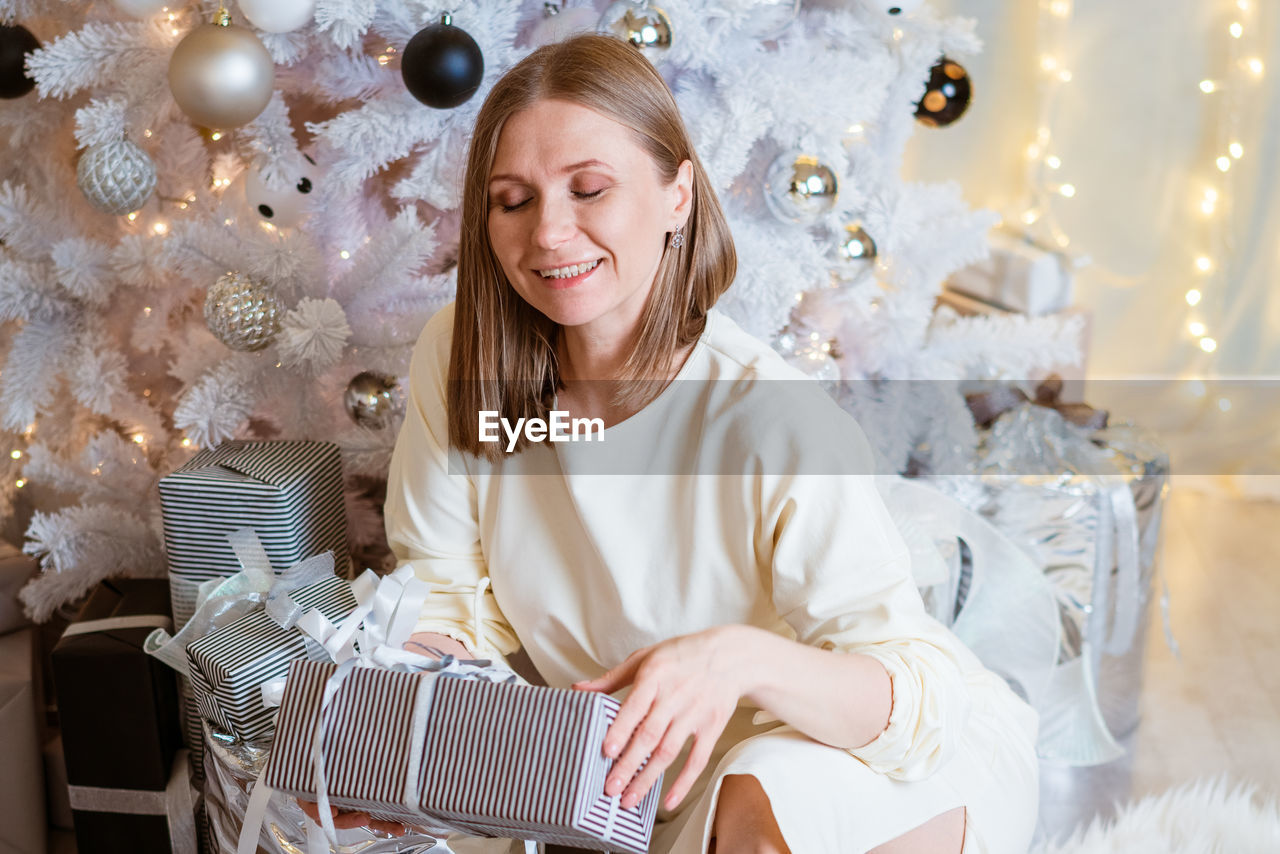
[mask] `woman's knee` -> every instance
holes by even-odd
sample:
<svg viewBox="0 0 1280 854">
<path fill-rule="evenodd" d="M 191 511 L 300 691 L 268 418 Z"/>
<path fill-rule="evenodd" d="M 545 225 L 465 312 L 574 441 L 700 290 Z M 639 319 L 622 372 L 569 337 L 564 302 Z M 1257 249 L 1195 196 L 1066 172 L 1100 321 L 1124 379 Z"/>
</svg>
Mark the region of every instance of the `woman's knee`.
<svg viewBox="0 0 1280 854">
<path fill-rule="evenodd" d="M 916 828 L 871 850 L 868 854 L 962 854 L 963 850 L 965 831 L 966 807 L 958 807 L 933 818 Z"/>
<path fill-rule="evenodd" d="M 754 775 L 734 774 L 723 777 L 718 795 L 710 851 L 719 854 L 791 854 L 773 814 L 770 801 L 760 782 Z"/>
</svg>

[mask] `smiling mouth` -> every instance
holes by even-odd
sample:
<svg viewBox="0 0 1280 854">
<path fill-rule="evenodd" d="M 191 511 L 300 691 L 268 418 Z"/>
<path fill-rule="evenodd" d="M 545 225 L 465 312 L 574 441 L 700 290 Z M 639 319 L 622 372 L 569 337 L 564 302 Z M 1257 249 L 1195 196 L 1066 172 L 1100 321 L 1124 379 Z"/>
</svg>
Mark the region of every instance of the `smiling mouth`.
<svg viewBox="0 0 1280 854">
<path fill-rule="evenodd" d="M 583 275 L 593 270 L 600 264 L 602 259 L 597 259 L 592 261 L 555 268 L 535 270 L 542 278 L 551 280 L 568 279 Z"/>
</svg>

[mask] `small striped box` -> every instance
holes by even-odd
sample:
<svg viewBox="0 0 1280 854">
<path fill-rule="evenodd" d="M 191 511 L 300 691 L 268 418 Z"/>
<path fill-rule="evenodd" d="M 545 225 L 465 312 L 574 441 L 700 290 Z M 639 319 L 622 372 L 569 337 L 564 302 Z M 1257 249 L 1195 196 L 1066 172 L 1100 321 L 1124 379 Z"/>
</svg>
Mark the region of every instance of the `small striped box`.
<svg viewBox="0 0 1280 854">
<path fill-rule="evenodd" d="M 270 735 L 274 728 L 277 709 L 262 706 L 260 687 L 265 681 L 287 675 L 290 662 L 300 659 L 327 660 L 328 656 L 321 646 L 299 630 L 281 628 L 263 609 L 249 614 L 192 643 L 187 649 L 193 696 L 199 715 L 223 732 L 243 740 L 259 739 Z M 348 582 L 335 576 L 293 591 L 289 596 L 305 609 L 316 608 L 333 622 L 338 622 L 358 606 Z"/>
<path fill-rule="evenodd" d="M 357 667 L 349 675 L 330 705 L 324 737 L 325 770 L 331 804 L 430 829 L 444 824 L 476 836 L 523 839 L 637 854 L 648 852 L 662 778 L 636 807 L 625 809 L 603 794 L 604 779 L 613 762 L 601 753 L 605 733 L 620 704 L 605 694 Z M 291 665 L 265 781 L 268 787 L 313 800 L 317 786 L 311 752 L 326 680 L 336 669 L 331 663 L 296 661 Z M 423 679 L 435 682 L 424 691 Z"/>
<path fill-rule="evenodd" d="M 309 441 L 235 441 L 204 450 L 159 482 L 175 627 L 180 628 L 194 613 L 198 584 L 211 578 L 231 576 L 242 569 L 225 535 L 246 526 L 255 530 L 276 570 L 283 570 L 316 553 L 334 551 L 337 575 L 347 576 L 349 567 L 340 452 L 335 444 Z"/>
</svg>

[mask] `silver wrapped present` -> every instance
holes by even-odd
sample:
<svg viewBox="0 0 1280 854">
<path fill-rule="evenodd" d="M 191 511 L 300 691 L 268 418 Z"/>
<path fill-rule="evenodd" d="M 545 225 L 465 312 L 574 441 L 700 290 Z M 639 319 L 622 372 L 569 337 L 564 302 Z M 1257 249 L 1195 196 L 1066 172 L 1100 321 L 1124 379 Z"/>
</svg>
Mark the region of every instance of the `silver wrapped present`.
<svg viewBox="0 0 1280 854">
<path fill-rule="evenodd" d="M 1090 429 L 1076 426 L 1047 406 L 1025 405 L 1001 414 L 983 438 L 980 475 L 973 477 L 932 477 L 929 483 L 977 511 L 1030 556 L 1050 580 L 1057 599 L 1062 639 L 1051 695 L 1042 709 L 1041 754 L 1072 766 L 1102 764 L 1124 755 L 1117 742 L 1137 727 L 1145 633 L 1157 583 L 1160 522 L 1169 471 L 1168 456 L 1151 436 L 1129 425 Z"/>
</svg>

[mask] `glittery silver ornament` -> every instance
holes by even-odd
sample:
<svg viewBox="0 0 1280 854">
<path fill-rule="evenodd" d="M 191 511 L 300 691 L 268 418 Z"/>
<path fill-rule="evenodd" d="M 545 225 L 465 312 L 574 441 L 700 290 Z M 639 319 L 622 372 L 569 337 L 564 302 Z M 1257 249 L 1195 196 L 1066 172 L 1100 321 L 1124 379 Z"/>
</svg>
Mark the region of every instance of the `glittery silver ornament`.
<svg viewBox="0 0 1280 854">
<path fill-rule="evenodd" d="M 348 384 L 344 394 L 344 405 L 352 420 L 358 425 L 372 429 L 381 429 L 389 426 L 402 415 L 405 409 L 405 395 L 399 382 L 394 376 L 373 372 L 363 372 L 354 376 Z"/>
<path fill-rule="evenodd" d="M 797 152 L 787 152 L 777 157 L 766 170 L 764 196 L 770 211 L 782 221 L 812 225 L 835 208 L 838 192 L 838 180 L 834 171 L 815 157 Z"/>
<path fill-rule="evenodd" d="M 647 3 L 634 0 L 618 0 L 604 10 L 597 25 L 598 32 L 615 36 L 634 45 L 651 58 L 663 54 L 670 49 L 672 42 L 672 27 L 668 17 L 664 11 Z"/>
<path fill-rule="evenodd" d="M 175 48 L 168 67 L 168 82 L 175 100 L 184 113 L 198 125 L 223 129 L 236 128 L 253 120 L 265 109 L 272 95 L 274 86 L 274 63 L 270 54 L 252 30 L 235 25 L 210 23 L 197 26 Z"/>
<path fill-rule="evenodd" d="M 124 214 L 139 209 L 152 194 L 157 182 L 156 167 L 150 157 L 137 145 L 126 139 L 91 145 L 80 158 L 77 167 L 77 183 L 87 200 L 99 211 L 112 215 Z"/>
<path fill-rule="evenodd" d="M 217 280 L 207 293 L 204 309 L 206 323 L 211 332 L 230 349 L 242 351 L 255 351 L 265 348 L 279 331 L 281 307 L 277 294 L 269 285 L 237 272 L 228 272 Z"/>
<path fill-rule="evenodd" d="M 877 248 L 875 242 L 860 224 L 852 224 L 845 227 L 845 235 L 840 245 L 840 254 L 842 258 L 851 261 L 865 261 L 874 260 L 877 256 Z"/>
</svg>

